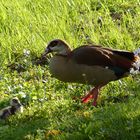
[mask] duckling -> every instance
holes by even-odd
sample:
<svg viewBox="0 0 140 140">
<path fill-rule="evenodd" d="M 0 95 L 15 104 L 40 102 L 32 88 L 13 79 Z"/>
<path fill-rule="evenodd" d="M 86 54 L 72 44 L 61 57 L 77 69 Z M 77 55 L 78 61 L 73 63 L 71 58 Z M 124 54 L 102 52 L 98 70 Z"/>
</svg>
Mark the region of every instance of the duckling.
<svg viewBox="0 0 140 140">
<path fill-rule="evenodd" d="M 0 119 L 7 119 L 10 115 L 14 115 L 17 111 L 18 112 L 22 113 L 23 111 L 23 106 L 20 101 L 17 97 L 15 97 L 11 99 L 10 102 L 10 106 L 6 107 L 1 110 L 0 111 Z"/>
</svg>

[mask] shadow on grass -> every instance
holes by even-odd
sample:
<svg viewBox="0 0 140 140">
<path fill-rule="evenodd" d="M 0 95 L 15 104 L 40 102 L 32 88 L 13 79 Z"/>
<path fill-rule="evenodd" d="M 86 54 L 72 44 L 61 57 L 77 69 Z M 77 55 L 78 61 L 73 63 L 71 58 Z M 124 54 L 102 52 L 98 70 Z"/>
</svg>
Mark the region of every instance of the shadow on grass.
<svg viewBox="0 0 140 140">
<path fill-rule="evenodd" d="M 77 133 L 79 136 L 81 133 L 81 137 L 83 134 L 85 138 L 82 139 L 98 140 L 103 139 L 108 140 L 106 139 L 115 140 L 129 140 L 133 139 L 137 140 L 140 139 L 140 110 L 139 103 L 138 99 L 137 102 L 133 103 L 134 102 L 130 102 L 127 104 L 117 104 L 114 106 L 99 108 L 98 107 L 98 111 L 92 114 L 90 118 L 91 119 L 82 118 L 84 119 L 79 120 L 79 122 L 77 125 L 79 125 L 78 129 L 66 135 L 66 139 L 74 139 L 74 135 Z M 80 123 L 81 120 L 82 123 Z M 76 120 L 75 123 L 76 124 Z"/>
<path fill-rule="evenodd" d="M 32 118 L 34 119 L 29 118 L 27 119 L 19 121 L 21 120 L 19 120 L 18 124 L 17 124 L 13 122 L 12 122 L 13 124 L 10 123 L 10 125 L 6 125 L 2 127 L 0 127 L 1 130 L 0 135 L 0 139 L 6 140 L 10 139 L 21 140 L 26 139 L 26 136 L 31 135 L 33 135 L 33 138 L 36 134 L 38 129 L 39 130 L 43 130 L 49 126 L 49 123 L 47 119 L 43 118 Z M 4 130 L 1 129 L 4 128 Z"/>
<path fill-rule="evenodd" d="M 44 135 L 44 140 L 45 138 L 45 132 L 50 129 L 48 128 L 56 129 L 61 131 L 61 134 L 57 136 L 52 137 L 51 139 L 68 140 L 72 140 L 70 139 L 77 140 L 77 139 L 84 140 L 90 140 L 95 139 L 93 140 L 99 139 L 97 140 L 103 139 L 108 140 L 106 139 L 117 140 L 115 139 L 123 140 L 136 139 L 134 140 L 140 139 L 140 104 L 138 98 L 137 100 L 129 101 L 128 103 L 124 104 L 118 104 L 107 106 L 97 108 L 93 107 L 84 107 L 77 110 L 72 104 L 67 106 L 66 108 L 66 106 L 62 104 L 59 106 L 55 106 L 55 108 L 51 111 L 51 115 L 47 114 L 47 109 L 46 111 L 47 117 L 46 118 L 42 115 L 45 114 L 45 110 L 41 111 L 43 112 L 38 112 L 38 115 L 29 116 L 25 117 L 20 120 L 15 120 L 15 122 L 11 122 L 9 126 L 5 129 L 0 132 L 1 133 L 0 138 L 4 140 L 11 139 L 19 140 L 27 138 L 25 137 L 29 135 L 30 135 L 35 139 L 38 130 L 42 130 L 42 134 Z"/>
<path fill-rule="evenodd" d="M 19 73 L 26 71 L 34 65 L 39 66 L 37 65 L 44 66 L 48 64 L 48 58 L 46 57 L 40 57 L 42 56 L 38 57 L 35 53 L 32 53 L 29 55 L 17 53 L 13 53 L 12 55 L 14 59 L 14 62 L 8 62 L 10 63 L 6 66 L 12 71 L 17 71 Z"/>
</svg>

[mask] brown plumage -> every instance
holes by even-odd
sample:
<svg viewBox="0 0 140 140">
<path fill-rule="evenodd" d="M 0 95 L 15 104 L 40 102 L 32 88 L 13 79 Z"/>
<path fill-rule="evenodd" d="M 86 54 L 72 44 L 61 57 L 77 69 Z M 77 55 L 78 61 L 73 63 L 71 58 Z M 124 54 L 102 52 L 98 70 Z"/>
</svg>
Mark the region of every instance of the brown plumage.
<svg viewBox="0 0 140 140">
<path fill-rule="evenodd" d="M 127 76 L 130 74 L 130 69 L 131 69 L 135 70 L 140 68 L 136 65 L 139 60 L 139 56 L 132 52 L 119 50 L 116 50 L 108 48 L 104 48 L 100 46 L 96 45 L 84 45 L 77 48 L 72 51 L 67 43 L 59 39 L 55 39 L 48 44 L 44 54 L 43 53 L 42 57 L 46 56 L 46 54 L 55 52 L 55 55 L 51 58 L 49 66 L 51 72 L 53 76 L 62 81 L 67 82 L 73 82 L 77 83 L 90 84 L 95 86 L 95 88 L 90 91 L 82 100 L 82 102 L 86 102 L 85 103 L 89 101 L 89 99 L 94 98 L 94 100 L 93 104 L 95 107 L 98 94 L 100 89 L 107 84 L 112 81 L 114 81 Z"/>
</svg>

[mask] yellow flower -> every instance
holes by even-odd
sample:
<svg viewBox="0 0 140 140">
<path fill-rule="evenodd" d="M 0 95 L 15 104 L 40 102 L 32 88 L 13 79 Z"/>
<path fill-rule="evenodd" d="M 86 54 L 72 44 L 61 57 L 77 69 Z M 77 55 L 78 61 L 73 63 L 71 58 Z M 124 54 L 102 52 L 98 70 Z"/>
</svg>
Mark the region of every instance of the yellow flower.
<svg viewBox="0 0 140 140">
<path fill-rule="evenodd" d="M 61 132 L 60 130 L 51 130 L 47 131 L 45 135 L 46 137 L 46 138 L 50 136 L 58 135 L 62 133 Z"/>
<path fill-rule="evenodd" d="M 86 111 L 84 112 L 83 113 L 84 117 L 89 117 L 90 115 L 90 113 Z"/>
</svg>

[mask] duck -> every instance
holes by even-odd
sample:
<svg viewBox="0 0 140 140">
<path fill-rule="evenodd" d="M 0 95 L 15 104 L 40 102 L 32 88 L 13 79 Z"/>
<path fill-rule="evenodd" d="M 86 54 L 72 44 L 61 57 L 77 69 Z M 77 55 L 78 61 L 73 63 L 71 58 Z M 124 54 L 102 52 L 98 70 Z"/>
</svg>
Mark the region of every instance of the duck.
<svg viewBox="0 0 140 140">
<path fill-rule="evenodd" d="M 19 97 L 15 97 L 11 99 L 10 102 L 10 106 L 8 106 L 0 110 L 0 119 L 6 119 L 10 116 L 16 114 L 18 112 L 22 113 L 23 111 L 23 106 L 18 98 Z"/>
<path fill-rule="evenodd" d="M 138 49 L 134 52 L 122 50 L 113 49 L 100 46 L 101 45 L 92 45 L 94 44 L 80 46 L 72 50 L 71 49 L 69 44 L 63 40 L 59 39 L 55 39 L 51 41 L 50 41 L 45 49 L 45 52 L 41 55 L 41 59 L 46 58 L 49 53 L 52 53 L 52 57 L 50 58 L 49 65 L 49 70 L 53 77 L 54 77 L 61 81 L 66 82 L 75 83 L 86 84 L 94 86 L 82 99 L 82 103 L 87 103 L 91 100 L 93 100 L 92 104 L 93 106 L 97 106 L 97 101 L 100 90 L 111 81 L 115 81 L 128 76 L 132 73 L 135 73 L 140 71 L 140 59 L 139 55 L 140 53 L 140 49 Z"/>
</svg>

